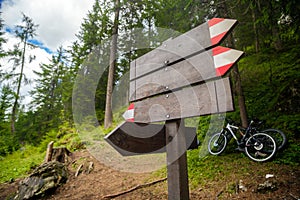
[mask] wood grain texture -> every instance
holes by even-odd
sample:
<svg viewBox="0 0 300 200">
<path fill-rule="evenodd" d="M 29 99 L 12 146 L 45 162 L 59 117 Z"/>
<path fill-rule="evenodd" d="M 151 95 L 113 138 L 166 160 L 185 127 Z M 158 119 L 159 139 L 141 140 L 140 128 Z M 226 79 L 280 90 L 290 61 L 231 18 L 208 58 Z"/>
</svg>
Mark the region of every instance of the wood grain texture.
<svg viewBox="0 0 300 200">
<path fill-rule="evenodd" d="M 211 41 L 210 37 L 208 24 L 204 23 L 185 33 L 173 39 L 170 39 L 166 41 L 159 47 L 136 59 L 136 74 L 129 79 L 131 80 L 145 74 L 153 71 L 164 66 L 166 61 L 169 63 L 171 63 L 195 53 L 205 49 L 211 46 Z"/>
<path fill-rule="evenodd" d="M 104 139 L 115 148 L 121 155 L 126 156 L 130 156 L 144 154 L 157 153 L 161 153 L 166 152 L 166 146 L 170 141 L 166 142 L 166 132 L 165 125 L 161 124 L 148 124 L 142 123 L 124 122 L 109 134 Z M 191 127 L 185 127 L 184 131 L 186 139 L 186 143 L 185 150 L 189 148 L 190 146 L 195 147 L 197 142 L 196 133 L 196 129 Z"/>
<path fill-rule="evenodd" d="M 139 101 L 135 102 L 135 111 L 134 118 L 135 122 L 141 122 L 146 123 L 170 120 L 211 114 L 216 113 L 224 112 L 233 110 L 233 104 L 229 78 L 223 78 L 223 79 L 212 81 L 199 85 L 184 88 L 176 91 L 161 95 L 156 96 Z"/>
<path fill-rule="evenodd" d="M 168 199 L 177 200 L 189 200 L 189 186 L 188 181 L 187 162 L 187 158 L 185 146 L 185 136 L 183 130 L 184 124 L 183 120 L 172 120 L 166 122 L 166 135 L 167 139 L 172 138 L 172 142 L 166 147 L 167 151 L 167 167 L 168 189 Z"/>
<path fill-rule="evenodd" d="M 212 54 L 212 50 L 210 50 L 169 66 L 164 67 L 159 70 L 147 75 L 137 79 L 132 80 L 130 83 L 130 101 L 135 101 L 147 97 L 165 92 L 169 90 L 173 90 L 179 88 L 193 84 L 216 77 L 216 72 L 215 68 Z"/>
</svg>

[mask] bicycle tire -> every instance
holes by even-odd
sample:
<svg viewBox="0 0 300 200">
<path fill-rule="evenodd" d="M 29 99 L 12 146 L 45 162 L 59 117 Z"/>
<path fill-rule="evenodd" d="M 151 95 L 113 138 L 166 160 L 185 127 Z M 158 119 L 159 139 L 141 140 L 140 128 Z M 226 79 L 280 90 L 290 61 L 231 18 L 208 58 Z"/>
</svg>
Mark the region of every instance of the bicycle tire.
<svg viewBox="0 0 300 200">
<path fill-rule="evenodd" d="M 220 133 L 213 134 L 208 143 L 208 150 L 210 154 L 215 155 L 219 155 L 224 151 L 227 144 L 227 137 L 222 132 Z"/>
<path fill-rule="evenodd" d="M 275 141 L 277 146 L 277 150 L 279 151 L 283 149 L 286 146 L 287 142 L 287 138 L 285 134 L 281 131 L 277 129 L 267 129 L 262 131 L 260 131 L 267 134 L 271 136 Z"/>
<path fill-rule="evenodd" d="M 248 157 L 252 160 L 258 162 L 263 162 L 271 160 L 275 154 L 277 150 L 277 148 L 275 140 L 269 135 L 265 133 L 256 133 L 248 139 L 247 140 L 245 146 L 245 152 Z"/>
</svg>

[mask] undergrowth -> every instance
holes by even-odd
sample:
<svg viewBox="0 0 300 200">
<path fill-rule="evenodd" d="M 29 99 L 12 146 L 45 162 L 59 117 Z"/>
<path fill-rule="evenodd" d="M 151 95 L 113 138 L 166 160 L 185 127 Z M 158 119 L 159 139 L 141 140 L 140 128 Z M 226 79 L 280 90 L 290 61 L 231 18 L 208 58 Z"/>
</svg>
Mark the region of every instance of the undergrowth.
<svg viewBox="0 0 300 200">
<path fill-rule="evenodd" d="M 45 154 L 44 152 L 40 152 L 37 147 L 26 145 L 20 149 L 4 157 L 0 157 L 0 183 L 7 182 L 13 182 L 16 178 L 20 178 L 26 176 L 26 174 L 39 165 L 43 161 Z"/>
</svg>

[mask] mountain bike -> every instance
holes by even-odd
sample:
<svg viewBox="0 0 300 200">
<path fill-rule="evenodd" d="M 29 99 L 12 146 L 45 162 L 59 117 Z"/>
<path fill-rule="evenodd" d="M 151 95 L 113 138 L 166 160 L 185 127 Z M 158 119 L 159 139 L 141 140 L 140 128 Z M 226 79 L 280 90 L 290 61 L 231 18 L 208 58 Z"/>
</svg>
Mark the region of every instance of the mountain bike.
<svg viewBox="0 0 300 200">
<path fill-rule="evenodd" d="M 275 154 L 277 149 L 275 140 L 271 136 L 267 134 L 262 132 L 258 132 L 254 131 L 256 129 L 252 127 L 254 122 L 253 120 L 250 122 L 248 127 L 244 130 L 240 129 L 240 127 L 233 125 L 233 122 L 227 119 L 227 124 L 220 132 L 213 134 L 208 143 L 208 149 L 211 155 L 220 155 L 225 149 L 229 141 L 233 138 L 236 140 L 237 145 L 239 149 L 243 149 L 247 156 L 252 160 L 258 162 L 263 162 L 272 159 Z M 239 140 L 236 134 L 238 132 L 243 136 Z"/>
<path fill-rule="evenodd" d="M 277 146 L 277 150 L 279 151 L 283 149 L 286 146 L 287 142 L 287 138 L 285 134 L 281 131 L 277 129 L 271 128 L 266 129 L 264 130 L 260 130 L 259 127 L 264 123 L 266 122 L 255 119 L 253 121 L 254 125 L 252 125 L 252 132 L 262 132 L 267 134 L 271 136 L 275 141 Z"/>
</svg>

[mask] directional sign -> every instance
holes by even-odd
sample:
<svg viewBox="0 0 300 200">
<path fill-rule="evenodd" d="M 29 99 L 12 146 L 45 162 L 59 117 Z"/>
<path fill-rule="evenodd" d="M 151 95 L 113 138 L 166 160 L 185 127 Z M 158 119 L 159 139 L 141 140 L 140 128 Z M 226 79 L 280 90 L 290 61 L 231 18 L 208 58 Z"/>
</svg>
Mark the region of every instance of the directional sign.
<svg viewBox="0 0 300 200">
<path fill-rule="evenodd" d="M 189 199 L 186 150 L 188 146 L 197 147 L 197 140 L 194 128 L 188 128 L 184 126 L 184 118 L 224 112 L 230 111 L 234 110 L 230 83 L 229 78 L 222 78 L 239 59 L 244 52 L 218 46 L 236 24 L 237 20 L 229 19 L 215 18 L 175 38 L 165 41 L 161 46 L 138 58 L 130 63 L 130 95 L 129 100 L 132 102 L 123 116 L 126 121 L 104 138 L 109 143 L 121 154 L 125 156 L 150 153 L 167 152 L 168 176 L 168 187 L 169 199 Z M 146 124 L 147 123 L 166 121 L 165 125 L 155 124 Z"/>
<path fill-rule="evenodd" d="M 134 101 L 162 93 L 179 88 L 197 83 L 214 78 L 219 76 L 223 76 L 240 58 L 244 52 L 236 50 L 219 46 L 214 48 L 186 59 L 181 62 L 176 63 L 172 65 L 166 66 L 152 73 L 133 80 L 130 83 L 130 100 Z"/>
<path fill-rule="evenodd" d="M 137 78 L 145 74 L 153 72 L 159 68 L 163 67 L 167 64 L 171 64 L 189 56 L 193 55 L 215 46 L 221 42 L 225 37 L 234 27 L 237 23 L 237 20 L 232 19 L 214 18 L 207 22 L 198 26 L 191 30 L 173 39 L 170 39 L 166 41 L 159 47 L 140 57 L 135 60 L 135 66 L 130 66 L 130 80 Z"/>
<path fill-rule="evenodd" d="M 160 84 L 165 82 L 157 76 L 170 77 L 177 81 L 178 79 L 178 75 L 184 76 L 184 79 L 186 79 L 185 84 L 190 81 L 187 79 L 192 79 L 192 83 L 207 79 L 215 76 L 213 56 L 213 52 L 208 50 L 221 42 L 230 31 L 237 23 L 237 20 L 229 19 L 215 18 L 173 39 L 168 40 L 159 47 L 142 56 L 131 62 L 130 71 L 130 101 L 134 101 L 154 94 L 156 89 L 154 88 L 152 92 L 146 93 L 142 90 L 147 90 L 155 83 L 159 89 L 156 93 L 163 92 L 166 87 L 171 88 L 172 86 L 167 85 L 164 87 Z M 173 72 L 169 73 L 168 68 L 170 66 L 174 67 Z M 165 70 L 168 71 L 168 76 L 163 75 L 166 73 L 160 73 Z M 187 73 L 194 75 L 194 78 L 187 76 Z M 141 81 L 145 87 L 140 89 Z M 136 94 L 137 91 L 144 94 L 141 95 Z M 195 73 L 189 73 L 192 69 Z M 207 62 L 211 65 L 206 66 Z M 174 85 L 174 87 L 180 87 L 178 86 Z M 200 54 L 204 52 L 206 54 Z M 183 80 L 181 77 L 179 80 Z M 145 80 L 147 83 L 144 84 Z"/>
<path fill-rule="evenodd" d="M 224 78 L 193 86 L 174 91 L 170 93 L 159 95 L 139 101 L 132 103 L 129 108 L 130 110 L 125 112 L 130 112 L 131 114 L 130 118 L 125 118 L 125 120 L 147 123 L 161 121 L 191 117 L 204 115 L 216 113 L 220 113 L 234 110 L 231 91 L 230 82 L 229 78 Z"/>
<path fill-rule="evenodd" d="M 166 134 L 165 125 L 157 124 L 148 124 L 140 123 L 124 122 L 116 128 L 108 135 L 105 138 L 106 141 L 118 151 L 121 155 L 126 156 L 130 156 L 144 154 L 157 153 L 161 153 L 166 152 L 166 146 L 170 141 L 166 142 Z M 197 148 L 196 128 L 184 127 L 184 131 L 186 136 L 186 149 L 192 149 Z"/>
</svg>

